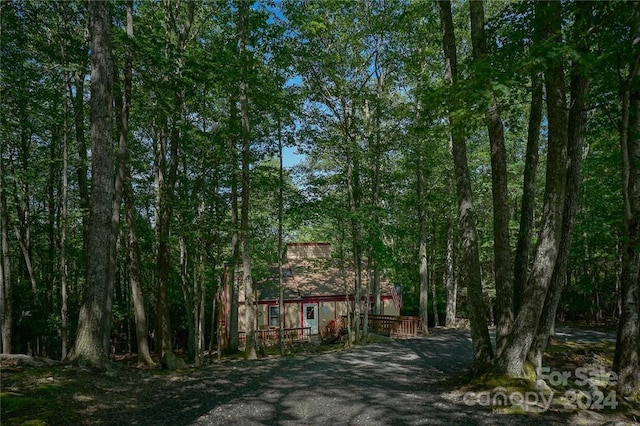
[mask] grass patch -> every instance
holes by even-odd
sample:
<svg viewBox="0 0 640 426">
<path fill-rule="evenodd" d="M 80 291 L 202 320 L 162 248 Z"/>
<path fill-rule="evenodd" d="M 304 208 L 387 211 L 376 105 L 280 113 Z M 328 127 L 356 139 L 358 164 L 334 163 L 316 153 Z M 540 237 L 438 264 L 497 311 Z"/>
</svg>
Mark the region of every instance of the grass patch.
<svg viewBox="0 0 640 426">
<path fill-rule="evenodd" d="M 3 419 L 7 419 L 5 417 L 14 413 L 33 411 L 37 411 L 41 405 L 41 401 L 39 399 L 6 392 L 1 392 L 0 396 L 2 415 Z"/>
</svg>

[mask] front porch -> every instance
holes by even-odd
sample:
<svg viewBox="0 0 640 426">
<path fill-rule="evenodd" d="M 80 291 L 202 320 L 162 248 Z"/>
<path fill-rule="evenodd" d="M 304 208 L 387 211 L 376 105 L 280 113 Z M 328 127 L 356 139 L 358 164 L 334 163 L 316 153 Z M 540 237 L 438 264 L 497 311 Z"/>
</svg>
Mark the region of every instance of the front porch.
<svg viewBox="0 0 640 426">
<path fill-rule="evenodd" d="M 423 323 L 422 318 L 411 316 L 376 315 L 370 314 L 367 321 L 368 327 L 368 331 L 384 335 L 396 339 L 403 339 L 417 337 L 422 334 Z M 310 342 L 312 338 L 312 327 L 294 327 L 284 329 L 284 343 L 287 345 L 298 343 Z M 256 341 L 259 344 L 265 346 L 272 346 L 277 345 L 280 341 L 280 328 L 269 328 L 255 331 Z M 319 333 L 324 337 L 331 335 L 346 335 L 346 315 L 340 318 L 332 321 L 324 328 Z M 239 345 L 244 348 L 246 341 L 246 332 L 240 330 L 239 335 Z M 364 315 L 360 315 L 360 325 L 361 329 L 364 322 Z"/>
</svg>

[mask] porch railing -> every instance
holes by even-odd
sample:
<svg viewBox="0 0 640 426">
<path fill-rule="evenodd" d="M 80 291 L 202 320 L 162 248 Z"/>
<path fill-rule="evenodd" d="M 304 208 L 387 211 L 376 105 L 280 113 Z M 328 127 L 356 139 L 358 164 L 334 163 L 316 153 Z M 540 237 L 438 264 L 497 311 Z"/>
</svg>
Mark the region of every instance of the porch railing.
<svg viewBox="0 0 640 426">
<path fill-rule="evenodd" d="M 311 327 L 298 327 L 296 328 L 284 328 L 284 339 L 285 343 L 301 342 L 310 341 Z M 273 329 L 264 329 L 255 331 L 256 340 L 266 346 L 275 345 L 279 343 L 280 329 L 275 328 Z M 239 342 L 240 346 L 244 346 L 246 343 L 246 332 L 242 331 L 239 334 Z"/>
</svg>

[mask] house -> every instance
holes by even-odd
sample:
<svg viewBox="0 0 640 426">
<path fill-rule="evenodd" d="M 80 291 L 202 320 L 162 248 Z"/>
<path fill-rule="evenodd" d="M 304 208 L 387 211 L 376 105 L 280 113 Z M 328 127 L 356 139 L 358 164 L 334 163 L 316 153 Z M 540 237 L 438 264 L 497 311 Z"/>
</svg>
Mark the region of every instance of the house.
<svg viewBox="0 0 640 426">
<path fill-rule="evenodd" d="M 282 279 L 284 307 L 284 329 L 300 329 L 307 328 L 311 335 L 318 334 L 331 322 L 354 310 L 355 268 L 351 267 L 340 268 L 339 261 L 331 256 L 331 245 L 327 243 L 288 243 L 282 269 Z M 279 293 L 278 266 L 272 268 L 272 278 L 255 283 L 257 307 L 256 311 L 256 330 L 279 330 Z M 394 288 L 384 275 L 381 279 L 381 314 L 396 316 L 400 314 L 401 300 L 394 294 Z M 245 330 L 244 305 L 244 289 L 239 287 L 239 329 L 241 333 Z M 364 305 L 369 272 L 363 269 L 362 278 L 361 300 Z M 371 289 L 368 306 L 371 313 L 374 305 L 373 289 Z"/>
</svg>

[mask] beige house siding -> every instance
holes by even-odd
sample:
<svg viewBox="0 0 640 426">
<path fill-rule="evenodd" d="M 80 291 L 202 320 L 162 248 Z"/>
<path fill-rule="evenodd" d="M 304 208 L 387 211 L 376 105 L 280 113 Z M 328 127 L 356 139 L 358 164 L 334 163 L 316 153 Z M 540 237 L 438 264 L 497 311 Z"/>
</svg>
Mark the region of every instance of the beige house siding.
<svg viewBox="0 0 640 426">
<path fill-rule="evenodd" d="M 343 300 L 333 300 L 321 301 L 313 300 L 293 300 L 285 301 L 285 328 L 296 328 L 303 327 L 301 312 L 301 306 L 305 303 L 317 303 L 318 307 L 318 324 L 319 330 L 324 329 L 330 321 L 346 315 L 348 310 L 348 306 L 352 306 L 352 301 L 348 304 Z M 257 329 L 265 329 L 269 328 L 269 309 L 270 306 L 277 306 L 277 302 L 268 301 L 270 302 L 260 302 L 257 307 Z M 401 315 L 392 299 L 382 299 L 382 306 L 383 309 L 382 314 L 396 316 Z M 245 308 L 244 304 L 240 304 L 239 309 L 239 331 L 246 331 L 245 312 Z"/>
<path fill-rule="evenodd" d="M 327 323 L 332 320 L 336 318 L 336 305 L 339 303 L 335 301 L 324 301 L 319 303 L 319 326 L 322 330 L 322 328 L 326 327 Z M 339 302 L 344 303 L 345 302 Z"/>
</svg>

